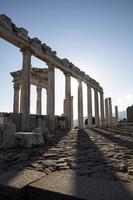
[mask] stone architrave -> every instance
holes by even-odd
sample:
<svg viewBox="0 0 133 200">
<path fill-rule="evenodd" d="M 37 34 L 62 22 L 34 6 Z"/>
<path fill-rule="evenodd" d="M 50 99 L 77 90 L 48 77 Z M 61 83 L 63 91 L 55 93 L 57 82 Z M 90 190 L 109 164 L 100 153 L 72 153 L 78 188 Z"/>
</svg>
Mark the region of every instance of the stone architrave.
<svg viewBox="0 0 133 200">
<path fill-rule="evenodd" d="M 88 125 L 90 129 L 92 126 L 92 97 L 91 86 L 89 85 L 87 85 L 87 101 L 88 115 Z"/>
<path fill-rule="evenodd" d="M 50 63 L 46 64 L 48 65 L 48 81 L 47 96 L 47 115 L 54 116 L 55 112 L 55 70 L 54 66 Z"/>
<path fill-rule="evenodd" d="M 23 58 L 22 72 L 21 83 L 21 91 L 20 108 L 20 112 L 23 114 L 29 114 L 30 112 L 30 78 L 31 72 L 30 74 L 31 66 L 31 51 L 28 49 L 22 49 L 21 52 L 22 50 Z"/>
<path fill-rule="evenodd" d="M 105 122 L 106 126 L 109 126 L 109 111 L 108 102 L 108 98 L 106 98 L 105 101 Z"/>
<path fill-rule="evenodd" d="M 41 111 L 42 105 L 42 101 L 41 103 L 42 97 L 42 88 L 39 86 L 36 87 L 37 95 L 36 108 L 36 113 L 37 115 L 41 115 L 42 113 L 42 109 Z"/>
<path fill-rule="evenodd" d="M 20 88 L 20 84 L 16 83 L 14 83 L 14 96 L 13 107 L 13 111 L 14 113 L 18 113 L 19 111 L 19 94 Z"/>
<path fill-rule="evenodd" d="M 82 85 L 82 81 L 80 80 L 78 80 L 78 127 L 79 129 L 83 129 L 83 98 Z"/>
<path fill-rule="evenodd" d="M 110 97 L 108 98 L 109 108 L 109 122 L 110 126 L 113 126 L 113 122 L 112 109 L 112 102 Z"/>
<path fill-rule="evenodd" d="M 104 96 L 103 92 L 100 92 L 100 103 L 101 117 L 101 127 L 104 127 L 105 125 L 104 112 Z"/>
<path fill-rule="evenodd" d="M 94 90 L 94 95 L 95 109 L 95 124 L 98 128 L 99 126 L 99 105 L 98 96 L 98 92 L 95 88 Z"/>
</svg>

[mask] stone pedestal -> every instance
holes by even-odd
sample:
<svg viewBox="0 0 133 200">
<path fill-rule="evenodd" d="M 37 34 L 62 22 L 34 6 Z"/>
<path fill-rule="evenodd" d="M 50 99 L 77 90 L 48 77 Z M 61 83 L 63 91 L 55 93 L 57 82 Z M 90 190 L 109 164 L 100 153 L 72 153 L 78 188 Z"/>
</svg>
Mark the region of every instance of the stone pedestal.
<svg viewBox="0 0 133 200">
<path fill-rule="evenodd" d="M 41 115 L 42 113 L 41 106 L 42 108 L 41 96 L 42 98 L 42 88 L 39 86 L 37 86 L 36 89 L 37 93 L 37 97 L 36 108 L 36 113 L 37 115 Z"/>
<path fill-rule="evenodd" d="M 105 126 L 104 111 L 104 97 L 103 92 L 100 92 L 100 103 L 101 117 L 101 122 L 100 126 L 103 127 Z"/>
<path fill-rule="evenodd" d="M 24 114 L 29 114 L 30 112 L 30 77 L 31 61 L 31 51 L 26 49 L 27 50 L 22 50 L 23 58 L 22 72 L 21 85 L 21 95 L 20 108 L 20 112 Z"/>
<path fill-rule="evenodd" d="M 98 96 L 98 92 L 95 88 L 94 90 L 94 95 L 95 109 L 95 124 L 98 128 L 99 126 L 99 105 Z"/>
<path fill-rule="evenodd" d="M 20 88 L 20 84 L 16 83 L 14 83 L 14 96 L 13 107 L 13 111 L 14 113 L 18 113 L 19 111 L 19 94 Z"/>
<path fill-rule="evenodd" d="M 78 86 L 78 128 L 81 129 L 83 128 L 83 100 L 82 85 L 82 81 L 80 80 L 78 80 L 79 85 Z"/>
<path fill-rule="evenodd" d="M 55 71 L 54 66 L 50 63 L 46 64 L 48 65 L 48 81 L 47 96 L 47 115 L 54 116 L 55 112 Z"/>
<path fill-rule="evenodd" d="M 92 97 L 91 86 L 89 85 L 87 85 L 87 101 L 88 115 L 88 125 L 91 129 L 92 125 Z"/>
</svg>

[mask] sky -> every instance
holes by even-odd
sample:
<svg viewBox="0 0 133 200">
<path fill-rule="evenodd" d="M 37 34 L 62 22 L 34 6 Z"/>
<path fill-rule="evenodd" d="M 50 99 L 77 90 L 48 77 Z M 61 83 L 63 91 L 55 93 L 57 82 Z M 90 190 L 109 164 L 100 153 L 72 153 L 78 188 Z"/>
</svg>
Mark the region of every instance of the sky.
<svg viewBox="0 0 133 200">
<path fill-rule="evenodd" d="M 132 75 L 133 61 L 133 0 L 52 0 L 25 0 L 21 1 L 15 0 L 0 0 L 0 13 L 6 15 L 11 18 L 13 22 L 19 27 L 23 27 L 28 30 L 28 33 L 31 38 L 36 37 L 56 51 L 58 56 L 61 58 L 66 58 L 76 66 L 100 83 L 104 90 L 104 97 L 112 97 L 113 111 L 115 105 L 118 105 L 119 111 L 126 110 L 127 107 L 133 104 L 133 79 Z M 22 65 L 22 56 L 20 50 L 0 38 L 0 70 L 1 68 L 0 85 L 1 96 L 0 99 L 0 112 L 12 112 L 13 102 L 13 84 L 10 72 L 21 69 Z M 56 94 L 55 103 L 56 107 L 55 114 L 59 114 L 63 113 L 63 101 L 65 93 L 64 74 L 60 71 L 56 69 Z M 74 97 L 74 118 L 77 119 L 77 81 L 72 78 L 72 94 Z M 35 113 L 36 95 L 36 88 L 31 85 L 31 113 Z M 34 57 L 32 57 L 32 67 L 46 67 L 45 63 Z M 87 116 L 87 110 L 86 85 L 83 84 L 84 116 Z M 46 112 L 46 91 L 43 89 L 43 104 L 42 108 L 44 115 Z"/>
</svg>

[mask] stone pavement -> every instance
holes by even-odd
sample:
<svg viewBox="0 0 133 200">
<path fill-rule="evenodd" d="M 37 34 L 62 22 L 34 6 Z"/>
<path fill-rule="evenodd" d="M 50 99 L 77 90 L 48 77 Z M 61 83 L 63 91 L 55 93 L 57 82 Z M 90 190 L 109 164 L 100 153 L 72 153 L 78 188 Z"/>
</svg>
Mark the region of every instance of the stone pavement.
<svg viewBox="0 0 133 200">
<path fill-rule="evenodd" d="M 57 132 L 52 135 L 50 143 L 46 144 L 45 147 L 38 147 L 30 149 L 12 149 L 4 151 L 0 150 L 0 184 L 7 184 L 14 179 L 13 185 L 17 185 L 21 182 L 20 186 L 22 187 L 28 184 L 33 181 L 45 176 L 51 174 L 52 172 L 65 170 L 66 173 L 70 170 L 74 172 L 78 177 L 87 177 L 102 180 L 109 181 L 121 181 L 121 183 L 127 182 L 132 183 L 133 181 L 133 130 L 130 128 L 116 128 L 111 129 L 98 129 L 81 131 L 73 130 L 67 133 L 63 132 Z M 19 181 L 15 182 L 18 174 L 23 174 L 23 176 L 20 176 Z M 3 178 L 7 172 L 13 176 L 6 176 L 6 179 Z M 12 174 L 12 171 L 15 171 L 15 175 Z"/>
</svg>

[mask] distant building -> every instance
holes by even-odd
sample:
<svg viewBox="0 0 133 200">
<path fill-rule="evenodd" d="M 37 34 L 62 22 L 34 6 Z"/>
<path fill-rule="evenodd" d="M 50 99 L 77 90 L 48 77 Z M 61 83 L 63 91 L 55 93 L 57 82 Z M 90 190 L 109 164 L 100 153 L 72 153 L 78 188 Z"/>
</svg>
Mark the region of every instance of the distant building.
<svg viewBox="0 0 133 200">
<path fill-rule="evenodd" d="M 133 122 L 133 105 L 127 108 L 127 121 L 132 122 Z"/>
</svg>

